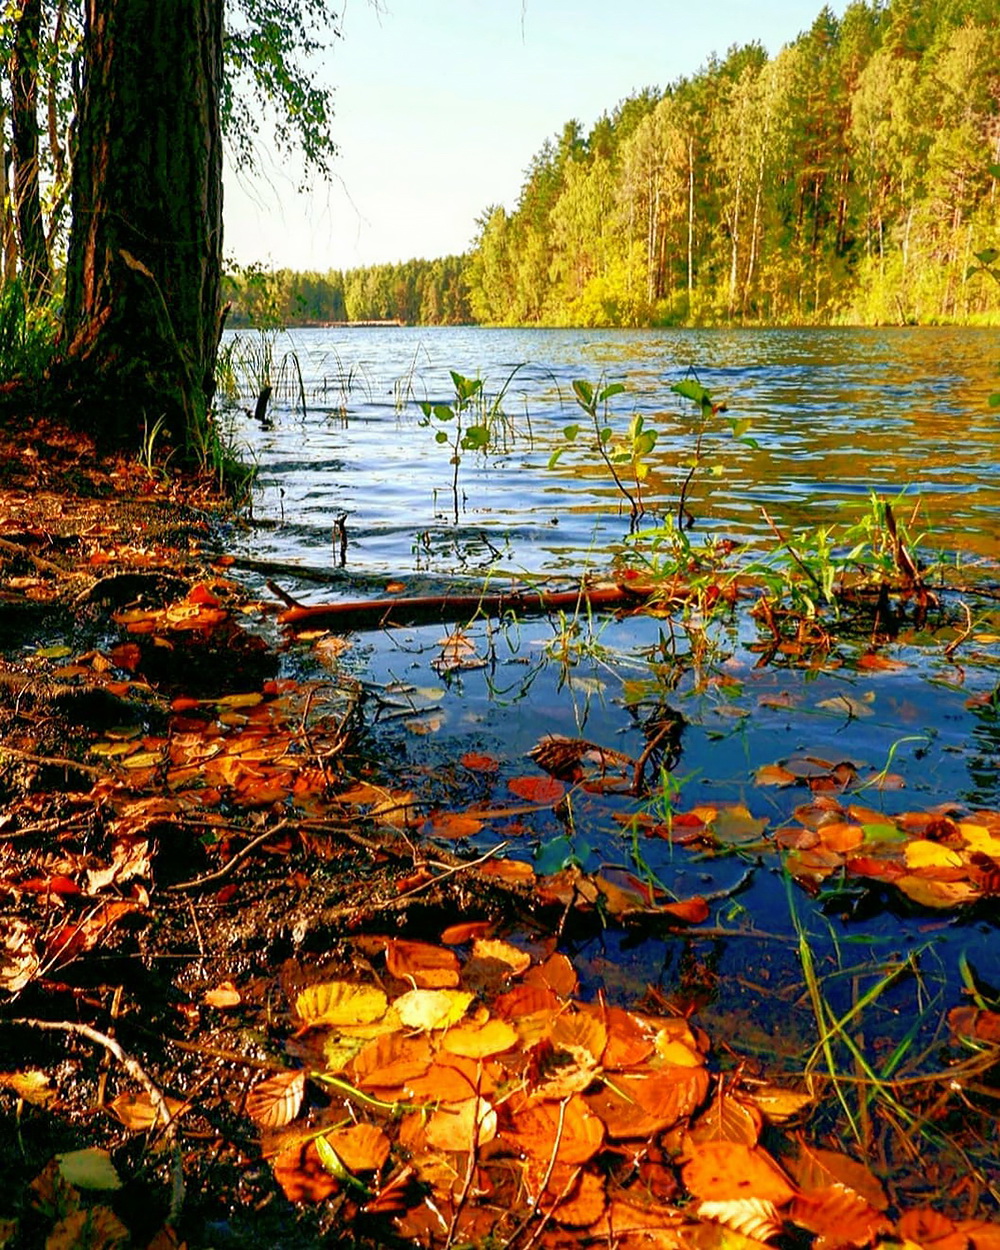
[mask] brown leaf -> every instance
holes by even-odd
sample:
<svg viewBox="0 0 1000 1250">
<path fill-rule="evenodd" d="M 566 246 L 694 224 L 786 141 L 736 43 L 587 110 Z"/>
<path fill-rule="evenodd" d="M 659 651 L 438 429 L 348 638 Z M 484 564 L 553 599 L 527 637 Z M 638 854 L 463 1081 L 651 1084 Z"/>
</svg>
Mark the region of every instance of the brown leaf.
<svg viewBox="0 0 1000 1250">
<path fill-rule="evenodd" d="M 801 1141 L 799 1155 L 789 1163 L 789 1167 L 799 1186 L 805 1193 L 838 1184 L 861 1195 L 869 1205 L 879 1211 L 887 1210 L 888 1202 L 883 1187 L 868 1167 L 843 1153 L 814 1147 Z"/>
<path fill-rule="evenodd" d="M 539 777 L 523 776 L 508 780 L 508 787 L 514 794 L 528 802 L 546 806 L 551 806 L 557 803 L 564 797 L 567 788 L 564 783 L 548 776 Z"/>
<path fill-rule="evenodd" d="M 162 1117 L 159 1105 L 155 1104 L 148 1092 L 137 1093 L 125 1091 L 107 1104 L 107 1109 L 115 1115 L 125 1127 L 133 1131 L 147 1131 L 162 1123 Z M 164 1095 L 163 1103 L 170 1116 L 174 1117 L 186 1106 L 185 1101 Z"/>
<path fill-rule="evenodd" d="M 459 1102 L 442 1104 L 429 1118 L 425 1130 L 427 1142 L 436 1149 L 466 1153 L 492 1140 L 497 1133 L 497 1115 L 491 1104 L 483 1098 L 472 1097 Z"/>
<path fill-rule="evenodd" d="M 420 988 L 443 988 L 458 986 L 460 978 L 460 967 L 458 959 L 452 951 L 427 943 L 401 939 L 390 939 L 386 948 L 386 965 L 391 974 Z"/>
<path fill-rule="evenodd" d="M 573 1165 L 584 1164 L 597 1153 L 604 1141 L 604 1126 L 580 1095 L 574 1095 L 560 1102 L 547 1101 L 522 1109 L 513 1116 L 511 1129 L 503 1135 L 513 1140 L 518 1149 L 533 1159 L 547 1162 L 554 1158 L 557 1163 Z"/>
<path fill-rule="evenodd" d="M 305 1074 L 301 1071 L 290 1071 L 277 1074 L 258 1083 L 250 1091 L 246 1100 L 246 1113 L 259 1127 L 272 1130 L 282 1128 L 290 1123 L 297 1117 L 304 1097 L 305 1087 Z"/>
<path fill-rule="evenodd" d="M 314 1141 L 309 1140 L 304 1143 L 299 1141 L 282 1150 L 273 1161 L 272 1165 L 275 1177 L 290 1202 L 318 1203 L 338 1191 L 339 1183 L 322 1164 Z"/>
</svg>

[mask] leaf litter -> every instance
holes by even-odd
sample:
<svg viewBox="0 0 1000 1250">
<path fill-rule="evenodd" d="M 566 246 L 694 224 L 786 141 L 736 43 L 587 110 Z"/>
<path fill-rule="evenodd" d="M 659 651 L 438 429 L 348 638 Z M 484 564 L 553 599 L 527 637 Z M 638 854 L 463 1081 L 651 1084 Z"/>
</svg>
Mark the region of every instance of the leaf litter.
<svg viewBox="0 0 1000 1250">
<path fill-rule="evenodd" d="M 544 874 L 496 852 L 472 861 L 416 845 L 414 833 L 462 841 L 530 812 L 557 812 L 576 793 L 636 798 L 635 829 L 705 854 L 780 853 L 790 874 L 812 891 L 834 876 L 878 882 L 924 909 L 952 910 L 995 897 L 1000 817 L 990 811 L 907 812 L 890 817 L 850 801 L 854 790 L 890 786 L 891 773 L 865 776 L 855 761 L 793 756 L 757 774 L 759 786 L 806 787 L 811 799 L 777 828 L 747 803 L 703 803 L 659 820 L 641 805 L 642 761 L 593 742 L 548 738 L 536 762 L 549 774 L 503 778 L 497 758 L 470 750 L 459 763 L 483 787 L 503 786 L 523 807 L 485 798 L 472 809 L 448 812 L 424 803 L 418 789 L 387 786 L 348 760 L 364 691 L 343 669 L 343 642 L 320 630 L 309 643 L 328 678 L 319 683 L 281 676 L 225 559 L 211 569 L 193 544 L 124 542 L 104 507 L 91 510 L 88 538 L 68 527 L 72 558 L 11 587 L 27 604 L 75 601 L 101 623 L 83 647 L 46 640 L 24 663 L 4 727 L 13 765 L 3 885 L 16 910 L 3 935 L 0 987 L 26 1023 L 12 1028 L 0 1086 L 39 1126 L 65 1115 L 81 1148 L 54 1152 L 3 1235 L 44 1233 L 48 1245 L 117 1244 L 181 1245 L 174 1227 L 184 1201 L 124 1223 L 100 1195 L 123 1183 L 109 1151 L 85 1144 L 94 1128 L 74 1110 L 74 1086 L 93 1079 L 124 1174 L 141 1158 L 128 1143 L 188 1144 L 187 1167 L 205 1140 L 243 1160 L 264 1157 L 288 1202 L 323 1207 L 332 1226 L 434 1247 L 501 1237 L 514 1246 L 597 1244 L 695 1246 L 764 1242 L 997 1246 L 994 1225 L 908 1202 L 900 1170 L 809 1142 L 804 1132 L 828 1095 L 815 1070 L 782 1087 L 750 1076 L 731 1046 L 651 1000 L 629 1008 L 581 998 L 573 965 L 547 936 L 571 912 L 618 924 L 658 922 L 675 934 L 711 916 L 704 897 L 674 898 L 652 881 L 612 865 Z M 425 902 L 471 917 L 429 942 L 426 909 L 419 934 L 338 939 L 336 978 L 299 961 L 278 975 L 218 962 L 229 977 L 201 968 L 225 931 L 210 916 L 247 914 L 307 935 L 314 920 L 283 914 L 284 901 L 327 861 L 335 872 L 319 932 L 347 932 Z M 988 1058 L 1000 1035 L 994 1001 L 977 990 L 976 1006 L 950 1009 L 953 1043 L 974 1050 L 975 1097 L 989 1105 Z M 155 927 L 197 939 L 191 971 L 157 1004 L 125 969 L 155 966 Z M 130 1048 L 148 1031 L 184 1062 L 161 1065 L 158 1085 L 110 1034 L 131 1015 Z M 441 640 L 441 675 L 483 663 L 470 637 L 459 629 Z M 75 1039 L 72 1059 L 47 1068 L 31 1026 L 44 1024 Z M 162 499 L 174 487 L 123 465 L 116 488 Z M 22 527 L 16 542 L 46 551 L 55 531 Z M 118 1060 L 101 1076 L 81 1038 Z M 210 938 L 182 923 L 194 896 Z M 251 867 L 260 860 L 279 869 L 257 889 Z M 530 938 L 511 926 L 512 915 L 535 914 Z M 864 717 L 871 700 L 822 710 Z M 109 1030 L 58 1022 L 82 1012 Z M 238 922 L 228 922 L 235 949 L 247 950 Z M 271 920 L 263 905 L 277 885 Z"/>
</svg>

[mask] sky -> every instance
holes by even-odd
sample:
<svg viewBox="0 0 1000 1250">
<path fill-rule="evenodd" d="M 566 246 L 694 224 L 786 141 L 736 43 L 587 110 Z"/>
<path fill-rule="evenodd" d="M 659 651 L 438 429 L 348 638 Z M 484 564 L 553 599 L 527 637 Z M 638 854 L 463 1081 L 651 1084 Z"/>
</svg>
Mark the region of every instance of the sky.
<svg viewBox="0 0 1000 1250">
<path fill-rule="evenodd" d="M 722 56 L 733 45 L 759 40 L 771 56 L 812 24 L 824 0 L 483 0 L 340 0 L 342 38 L 334 40 L 315 67 L 319 78 L 336 89 L 332 133 L 339 150 L 331 183 L 317 180 L 300 192 L 301 166 L 260 146 L 260 170 L 253 178 L 227 170 L 225 192 L 225 253 L 235 263 L 322 271 L 462 253 L 475 239 L 477 218 L 495 203 L 514 209 L 531 157 L 573 117 L 588 131 L 601 115 L 644 86 L 662 87 L 701 68 L 714 52 Z M 846 0 L 829 6 L 840 16 Z"/>
</svg>

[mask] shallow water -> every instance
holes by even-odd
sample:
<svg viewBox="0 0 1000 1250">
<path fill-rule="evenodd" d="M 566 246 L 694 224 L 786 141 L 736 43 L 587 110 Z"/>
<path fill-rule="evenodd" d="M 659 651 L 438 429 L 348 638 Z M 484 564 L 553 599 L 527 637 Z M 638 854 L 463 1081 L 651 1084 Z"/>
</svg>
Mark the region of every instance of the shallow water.
<svg viewBox="0 0 1000 1250">
<path fill-rule="evenodd" d="M 896 499 L 928 560 L 938 556 L 995 582 L 1000 553 L 1000 420 L 987 401 L 997 383 L 999 345 L 993 332 L 947 329 L 610 332 L 443 329 L 296 330 L 273 341 L 276 390 L 272 429 L 236 413 L 236 427 L 261 469 L 252 529 L 231 536 L 230 548 L 249 560 L 285 565 L 278 582 L 303 602 L 365 597 L 394 580 L 414 594 L 465 579 L 531 574 L 559 578 L 606 571 L 629 532 L 629 518 L 606 471 L 571 446 L 554 470 L 546 467 L 565 426 L 582 418 L 571 397 L 574 378 L 626 383 L 611 412 L 619 430 L 638 411 L 660 432 L 645 493 L 648 507 L 672 511 L 696 431 L 694 411 L 668 389 L 692 371 L 736 419 L 748 419 L 756 448 L 733 441 L 721 416 L 703 435 L 720 476 L 699 472 L 690 495 L 696 535 L 728 536 L 763 550 L 774 543 L 762 507 L 783 531 L 856 519 L 872 491 Z M 583 737 L 637 758 L 646 742 L 642 723 L 668 710 L 684 717 L 681 750 L 659 799 L 679 811 L 704 803 L 742 802 L 774 832 L 811 796 L 803 785 L 780 790 L 755 785 L 757 768 L 803 754 L 854 761 L 861 777 L 891 770 L 902 788 L 866 787 L 855 800 L 891 814 L 951 803 L 970 809 L 1000 806 L 1000 723 L 969 700 L 996 686 L 999 626 L 980 603 L 975 635 L 951 657 L 943 651 L 955 628 L 935 636 L 910 624 L 886 653 L 904 664 L 897 672 L 863 671 L 856 664 L 864 645 L 776 658 L 761 667 L 755 629 L 745 618 L 717 628 L 707 657 L 663 620 L 602 618 L 471 625 L 465 632 L 473 649 L 462 667 L 448 668 L 442 626 L 362 634 L 344 662 L 372 688 L 368 717 L 389 772 L 433 809 L 512 800 L 510 778 L 541 774 L 525 754 L 546 732 Z M 792 911 L 806 924 L 833 999 L 846 1008 L 852 979 L 833 975 L 853 961 L 904 958 L 920 946 L 923 975 L 940 988 L 939 1008 L 958 1001 L 958 962 L 966 956 L 987 979 L 998 979 L 993 918 L 958 924 L 948 913 L 915 916 L 873 890 L 829 888 L 817 899 L 783 881 L 776 855 L 740 851 L 710 860 L 661 839 L 633 838 L 613 817 L 637 807 L 631 799 L 581 794 L 561 817 L 550 810 L 495 818 L 469 844 L 477 852 L 507 841 L 507 852 L 549 872 L 572 860 L 593 871 L 616 865 L 653 878 L 679 897 L 713 893 L 712 937 L 648 939 L 615 930 L 578 938 L 574 953 L 588 987 L 629 999 L 644 982 L 691 993 L 692 965 L 706 981 L 702 1006 L 766 1031 L 779 986 L 792 993 L 799 976 Z M 452 370 L 482 378 L 491 397 L 510 379 L 502 406 L 510 422 L 506 450 L 462 456 L 455 498 L 448 452 L 421 423 L 417 401 L 449 402 Z M 912 1018 L 914 983 L 907 981 L 881 1001 L 886 1012 Z M 488 752 L 500 763 L 496 774 L 474 774 L 457 761 L 467 751 Z M 300 644 L 288 662 L 309 672 L 311 653 Z M 780 1004 L 788 1034 L 790 999 Z"/>
</svg>

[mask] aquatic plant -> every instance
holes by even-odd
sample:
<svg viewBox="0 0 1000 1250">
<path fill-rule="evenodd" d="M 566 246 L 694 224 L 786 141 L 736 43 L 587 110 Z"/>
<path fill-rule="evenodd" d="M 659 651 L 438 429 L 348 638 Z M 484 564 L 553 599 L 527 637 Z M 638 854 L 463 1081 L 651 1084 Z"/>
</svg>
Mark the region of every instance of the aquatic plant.
<svg viewBox="0 0 1000 1250">
<path fill-rule="evenodd" d="M 449 371 L 455 394 L 451 404 L 435 404 L 429 401 L 421 401 L 419 406 L 423 415 L 420 426 L 435 427 L 434 442 L 451 450 L 453 512 L 454 522 L 458 524 L 459 508 L 458 481 L 463 452 L 486 452 L 513 433 L 513 428 L 503 409 L 503 401 L 514 377 L 524 365 L 518 364 L 511 370 L 499 391 L 492 399 L 485 394 L 483 378 L 468 378 L 454 370 Z"/>
</svg>

